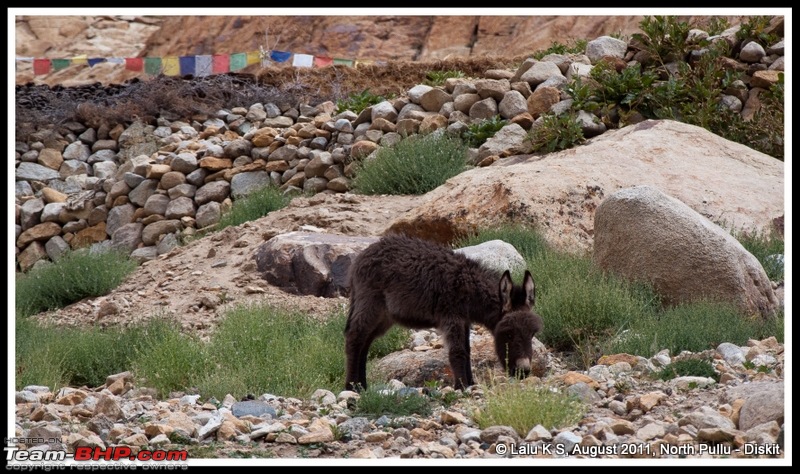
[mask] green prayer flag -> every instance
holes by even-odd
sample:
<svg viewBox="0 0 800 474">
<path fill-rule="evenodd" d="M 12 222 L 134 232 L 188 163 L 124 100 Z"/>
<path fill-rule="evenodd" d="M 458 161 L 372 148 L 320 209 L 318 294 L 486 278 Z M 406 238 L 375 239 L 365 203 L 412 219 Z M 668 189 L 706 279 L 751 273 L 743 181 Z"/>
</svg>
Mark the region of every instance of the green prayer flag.
<svg viewBox="0 0 800 474">
<path fill-rule="evenodd" d="M 157 75 L 161 73 L 161 57 L 145 57 L 145 70 L 146 74 L 151 75 Z"/>
<path fill-rule="evenodd" d="M 230 55 L 230 70 L 235 71 L 243 69 L 247 66 L 247 53 L 236 53 Z"/>
<path fill-rule="evenodd" d="M 333 60 L 333 64 L 336 65 L 341 65 L 351 67 L 353 67 L 354 61 L 350 59 L 344 59 L 334 58 Z"/>
<path fill-rule="evenodd" d="M 69 59 L 53 59 L 52 61 L 51 59 L 53 71 L 57 71 L 66 68 L 72 63 Z"/>
</svg>

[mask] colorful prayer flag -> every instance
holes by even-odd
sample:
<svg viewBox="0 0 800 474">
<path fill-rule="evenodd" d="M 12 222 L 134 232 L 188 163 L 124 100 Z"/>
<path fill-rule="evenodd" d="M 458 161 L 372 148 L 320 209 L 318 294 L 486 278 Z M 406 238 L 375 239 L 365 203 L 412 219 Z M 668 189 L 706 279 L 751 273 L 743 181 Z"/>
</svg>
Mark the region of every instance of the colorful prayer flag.
<svg viewBox="0 0 800 474">
<path fill-rule="evenodd" d="M 276 62 L 285 62 L 289 60 L 292 54 L 291 52 L 277 51 L 270 51 L 270 59 L 271 59 Z"/>
<path fill-rule="evenodd" d="M 50 61 L 52 62 L 53 71 L 58 71 L 67 68 L 71 63 L 69 59 L 54 59 Z"/>
<path fill-rule="evenodd" d="M 51 68 L 51 61 L 48 59 L 44 59 L 38 58 L 33 60 L 33 70 L 35 75 L 39 75 L 48 74 Z"/>
<path fill-rule="evenodd" d="M 322 67 L 329 66 L 333 64 L 333 59 L 329 57 L 321 57 L 315 56 L 313 60 L 313 65 L 316 67 Z"/>
<path fill-rule="evenodd" d="M 162 71 L 162 59 L 159 57 L 146 57 L 144 61 L 145 70 L 146 74 L 151 75 L 159 75 Z"/>
<path fill-rule="evenodd" d="M 89 66 L 92 67 L 97 64 L 104 62 L 106 62 L 106 58 L 88 58 L 88 60 L 87 61 Z"/>
<path fill-rule="evenodd" d="M 180 74 L 179 57 L 175 56 L 162 57 L 162 70 L 164 75 L 172 76 L 176 76 Z"/>
<path fill-rule="evenodd" d="M 71 63 L 74 64 L 88 64 L 88 59 L 86 54 L 81 55 L 77 56 L 71 58 Z"/>
<path fill-rule="evenodd" d="M 295 67 L 312 67 L 313 63 L 313 56 L 305 54 L 294 54 L 293 63 L 292 65 Z"/>
<path fill-rule="evenodd" d="M 333 64 L 336 65 L 341 65 L 351 67 L 353 67 L 354 63 L 354 61 L 350 59 L 346 59 L 334 58 L 333 60 Z"/>
<path fill-rule="evenodd" d="M 212 55 L 199 55 L 195 57 L 195 76 L 201 77 L 212 74 Z"/>
<path fill-rule="evenodd" d="M 230 70 L 229 66 L 230 58 L 228 55 L 214 55 L 212 59 L 212 73 L 216 74 L 221 73 L 226 73 Z"/>
<path fill-rule="evenodd" d="M 125 58 L 125 62 L 126 70 L 141 72 L 144 66 L 144 62 L 143 58 Z"/>
<path fill-rule="evenodd" d="M 235 53 L 230 55 L 230 70 L 235 71 L 243 69 L 247 66 L 247 60 L 246 53 Z"/>
<path fill-rule="evenodd" d="M 184 76 L 185 75 L 193 75 L 195 72 L 195 60 L 196 62 L 195 56 L 179 56 L 179 65 L 180 75 Z"/>
<path fill-rule="evenodd" d="M 250 51 L 246 53 L 246 64 L 248 65 L 259 64 L 260 62 L 260 51 Z"/>
</svg>

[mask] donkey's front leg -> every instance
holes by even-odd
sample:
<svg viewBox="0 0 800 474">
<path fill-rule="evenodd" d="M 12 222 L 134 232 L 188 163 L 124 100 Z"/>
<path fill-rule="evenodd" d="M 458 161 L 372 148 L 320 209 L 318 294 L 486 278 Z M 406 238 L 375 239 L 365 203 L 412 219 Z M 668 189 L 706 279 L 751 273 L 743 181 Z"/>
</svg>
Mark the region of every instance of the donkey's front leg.
<svg viewBox="0 0 800 474">
<path fill-rule="evenodd" d="M 449 362 L 454 378 L 454 388 L 463 390 L 468 386 L 473 384 L 471 373 L 469 347 L 469 337 L 468 324 L 457 323 L 445 328 L 445 337 L 448 348 Z"/>
</svg>

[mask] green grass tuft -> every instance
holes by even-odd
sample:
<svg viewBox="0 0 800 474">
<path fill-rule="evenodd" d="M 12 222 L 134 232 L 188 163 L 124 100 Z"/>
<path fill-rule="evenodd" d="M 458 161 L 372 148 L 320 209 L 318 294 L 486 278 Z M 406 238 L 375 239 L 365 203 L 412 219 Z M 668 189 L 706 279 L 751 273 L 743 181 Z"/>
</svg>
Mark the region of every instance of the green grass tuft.
<svg viewBox="0 0 800 474">
<path fill-rule="evenodd" d="M 462 71 L 452 70 L 435 70 L 433 71 L 427 71 L 426 77 L 425 84 L 431 86 L 440 86 L 444 85 L 447 79 L 452 78 L 461 78 L 466 77 Z"/>
<path fill-rule="evenodd" d="M 528 137 L 530 141 L 533 152 L 541 152 L 550 153 L 570 148 L 582 143 L 585 141 L 582 129 L 579 123 L 577 122 L 575 113 L 566 113 L 561 115 L 547 114 L 543 115 L 541 124 L 533 126 L 529 132 Z"/>
<path fill-rule="evenodd" d="M 557 429 L 566 427 L 579 422 L 588 409 L 579 399 L 561 391 L 544 386 L 531 386 L 518 383 L 509 383 L 485 387 L 485 405 L 475 412 L 474 419 L 481 429 L 497 425 L 513 427 L 521 437 L 525 437 L 532 428 L 540 424 L 547 429 Z"/>
<path fill-rule="evenodd" d="M 507 121 L 502 119 L 499 115 L 495 115 L 494 117 L 476 122 L 469 125 L 462 135 L 462 138 L 470 148 L 478 148 L 485 143 L 488 139 L 492 137 L 507 124 Z"/>
<path fill-rule="evenodd" d="M 667 381 L 682 376 L 690 376 L 709 377 L 719 382 L 720 375 L 715 370 L 710 361 L 704 359 L 691 358 L 676 361 L 665 367 L 654 376 L 660 380 Z"/>
<path fill-rule="evenodd" d="M 419 394 L 412 390 L 392 390 L 383 385 L 371 384 L 368 389 L 362 392 L 353 410 L 355 415 L 366 416 L 377 418 L 383 415 L 395 417 L 413 415 L 428 416 L 431 412 L 431 402 L 426 396 Z"/>
<path fill-rule="evenodd" d="M 366 108 L 386 100 L 384 96 L 373 94 L 367 88 L 361 92 L 352 94 L 347 98 L 342 100 L 337 101 L 336 114 L 349 110 L 357 114 L 359 114 Z"/>
<path fill-rule="evenodd" d="M 231 209 L 222 216 L 216 228 L 220 230 L 230 226 L 234 226 L 239 225 L 245 222 L 256 220 L 267 215 L 271 212 L 281 209 L 287 206 L 291 199 L 290 197 L 284 195 L 280 189 L 272 185 L 269 185 L 252 192 L 246 196 L 233 202 Z"/>
<path fill-rule="evenodd" d="M 436 132 L 425 136 L 414 135 L 404 139 L 392 146 L 379 148 L 374 159 L 367 159 L 359 165 L 352 186 L 358 193 L 371 195 L 380 194 L 408 195 L 423 194 L 434 189 L 442 184 L 448 179 L 466 170 L 466 147 L 460 139 L 449 137 Z"/>
<path fill-rule="evenodd" d="M 114 251 L 92 252 L 83 249 L 68 252 L 55 263 L 32 270 L 26 274 L 16 274 L 16 315 L 25 317 L 45 311 L 61 308 L 85 298 L 105 295 L 121 283 L 137 267 L 136 263 L 123 253 Z"/>
</svg>

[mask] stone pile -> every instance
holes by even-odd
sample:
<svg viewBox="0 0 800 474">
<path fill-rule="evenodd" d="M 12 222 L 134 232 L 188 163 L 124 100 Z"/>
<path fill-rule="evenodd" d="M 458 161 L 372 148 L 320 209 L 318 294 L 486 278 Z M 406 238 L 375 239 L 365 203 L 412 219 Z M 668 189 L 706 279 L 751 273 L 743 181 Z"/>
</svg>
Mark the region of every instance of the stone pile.
<svg viewBox="0 0 800 474">
<path fill-rule="evenodd" d="M 488 165 L 501 157 L 530 152 L 528 133 L 545 112 L 563 113 L 573 104 L 564 89 L 572 78 L 586 76 L 601 58 L 633 65 L 645 59 L 621 39 L 601 37 L 588 43 L 585 54 L 569 55 L 551 54 L 539 60 L 528 59 L 516 70 L 490 70 L 481 78 L 450 78 L 441 88 L 418 84 L 402 96 L 368 107 L 358 114 L 351 111 L 338 112 L 331 101 L 314 106 L 260 103 L 190 118 L 160 117 L 154 125 L 135 121 L 130 126 L 103 124 L 93 128 L 78 122 L 42 129 L 15 143 L 15 209 L 17 269 L 27 272 L 37 261 L 58 259 L 66 250 L 100 244 L 128 251 L 141 262 L 169 251 L 184 237 L 217 223 L 232 201 L 259 187 L 272 184 L 289 193 L 335 193 L 348 192 L 358 163 L 381 147 L 393 145 L 406 135 L 442 130 L 458 136 L 474 123 L 497 116 L 509 121 L 495 136 L 470 153 L 473 164 Z M 778 81 L 778 73 L 783 70 L 783 40 L 765 49 L 753 42 L 743 47 L 738 59 L 728 58 L 721 66 L 745 74 L 746 80 L 734 81 L 722 102 L 749 120 L 760 107 L 759 94 Z M 605 125 L 588 112 L 578 114 L 585 137 L 604 133 Z M 720 41 L 735 42 L 735 27 L 719 36 Z M 703 37 L 705 33 L 695 30 L 693 37 Z"/>
</svg>

